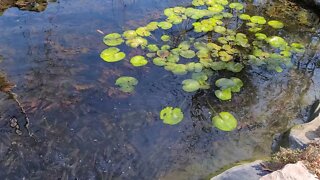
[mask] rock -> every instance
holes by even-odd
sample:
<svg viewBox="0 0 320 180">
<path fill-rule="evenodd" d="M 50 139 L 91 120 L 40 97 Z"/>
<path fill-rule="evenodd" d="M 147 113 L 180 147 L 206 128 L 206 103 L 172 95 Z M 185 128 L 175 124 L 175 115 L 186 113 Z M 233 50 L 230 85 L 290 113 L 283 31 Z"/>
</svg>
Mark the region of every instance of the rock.
<svg viewBox="0 0 320 180">
<path fill-rule="evenodd" d="M 294 164 L 287 164 L 283 169 L 275 171 L 270 174 L 264 176 L 259 180 L 317 180 L 317 177 L 309 172 L 308 170 L 300 160 L 299 162 L 298 162 Z"/>
<path fill-rule="evenodd" d="M 299 148 L 300 149 L 306 147 L 307 144 L 311 143 L 311 142 L 319 139 L 320 137 L 320 116 L 319 116 L 312 121 L 308 123 L 303 124 L 294 126 L 290 131 L 289 138 L 290 149 L 291 148 L 295 149 Z"/>
<path fill-rule="evenodd" d="M 262 170 L 260 163 L 264 162 L 260 160 L 258 160 L 251 163 L 236 166 L 210 179 L 213 180 L 239 180 L 243 179 L 248 180 L 257 180 L 267 173 L 266 172 Z"/>
</svg>

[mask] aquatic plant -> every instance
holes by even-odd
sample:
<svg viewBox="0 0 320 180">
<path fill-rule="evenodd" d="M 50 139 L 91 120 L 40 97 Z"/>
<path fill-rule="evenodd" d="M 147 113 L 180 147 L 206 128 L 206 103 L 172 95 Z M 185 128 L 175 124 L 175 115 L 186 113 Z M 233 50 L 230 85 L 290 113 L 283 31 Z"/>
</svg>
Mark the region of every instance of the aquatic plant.
<svg viewBox="0 0 320 180">
<path fill-rule="evenodd" d="M 141 48 L 147 54 L 131 57 L 130 62 L 133 66 L 142 66 L 146 65 L 150 62 L 176 75 L 186 75 L 191 74 L 191 78 L 189 77 L 182 81 L 182 89 L 186 92 L 195 92 L 200 89 L 209 89 L 210 85 L 209 81 L 212 76 L 214 71 L 230 71 L 234 73 L 240 72 L 246 65 L 267 67 L 266 68 L 280 73 L 286 68 L 290 68 L 292 64 L 291 60 L 293 56 L 304 52 L 305 48 L 303 44 L 295 42 L 289 42 L 284 38 L 275 33 L 278 30 L 284 28 L 284 23 L 273 19 L 269 20 L 263 16 L 245 14 L 245 4 L 238 2 L 229 3 L 228 0 L 192 0 L 192 7 L 175 7 L 164 9 L 164 18 L 158 22 L 153 21 L 143 27 L 139 27 L 135 30 L 127 30 L 121 34 L 113 33 L 107 35 L 102 39 L 107 46 L 115 46 L 122 45 L 124 41 L 126 45 L 133 48 Z M 244 84 L 238 77 L 216 79 L 214 95 L 222 101 L 231 100 L 234 93 L 240 92 Z M 213 108 L 214 116 L 212 119 L 213 125 L 217 128 L 224 131 L 230 131 L 236 128 L 238 122 L 233 115 L 227 112 L 216 113 Z M 172 125 L 180 122 L 183 118 L 183 114 L 180 108 L 166 107 L 160 113 L 160 117 L 164 123 Z M 182 42 L 174 42 L 174 38 L 170 37 L 166 32 L 184 22 L 191 24 L 192 28 L 183 33 L 187 34 L 193 30 L 192 36 L 183 40 Z M 100 57 L 107 62 L 118 62 L 127 56 L 116 47 L 110 47 L 101 52 Z M 121 77 L 116 82 L 122 91 L 128 92 L 132 92 L 138 81 L 132 77 Z M 236 19 L 238 23 L 236 26 L 229 26 L 230 19 Z M 200 38 L 194 38 L 194 34 L 198 34 Z M 269 32 L 274 34 L 268 34 L 267 30 L 275 29 Z M 157 41 L 157 38 L 162 40 Z"/>
</svg>

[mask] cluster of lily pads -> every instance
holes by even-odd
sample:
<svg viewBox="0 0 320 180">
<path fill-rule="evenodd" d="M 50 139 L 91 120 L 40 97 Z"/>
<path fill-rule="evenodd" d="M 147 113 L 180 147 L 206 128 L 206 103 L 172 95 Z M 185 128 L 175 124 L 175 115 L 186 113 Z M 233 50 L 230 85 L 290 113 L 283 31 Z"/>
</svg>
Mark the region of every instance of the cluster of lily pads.
<svg viewBox="0 0 320 180">
<path fill-rule="evenodd" d="M 268 36 L 263 33 L 274 28 L 276 30 L 285 27 L 282 22 L 275 20 L 267 20 L 261 16 L 251 16 L 244 13 L 244 4 L 236 2 L 230 3 L 226 0 L 192 0 L 192 7 L 178 7 L 168 8 L 164 10 L 165 20 L 158 22 L 151 22 L 145 26 L 132 30 L 127 30 L 121 34 L 117 33 L 112 33 L 107 35 L 103 38 L 103 42 L 109 47 L 101 52 L 100 57 L 107 62 L 117 62 L 126 58 L 126 54 L 114 46 L 122 46 L 124 43 L 131 48 L 142 48 L 146 53 L 130 57 L 130 63 L 136 67 L 144 66 L 151 62 L 157 66 L 162 67 L 176 75 L 190 75 L 190 77 L 182 81 L 182 89 L 187 92 L 194 92 L 200 89 L 210 89 L 210 84 L 208 81 L 214 71 L 227 70 L 235 73 L 239 72 L 247 65 L 265 66 L 269 69 L 282 72 L 283 68 L 292 66 L 291 59 L 294 54 L 303 53 L 305 48 L 301 43 L 294 42 L 290 44 L 283 38 L 275 35 Z M 215 83 L 216 87 L 215 96 L 221 100 L 226 101 L 232 99 L 232 93 L 240 92 L 243 82 L 238 78 L 233 77 L 229 78 L 220 78 Z M 174 46 L 169 35 L 164 33 L 173 27 L 186 21 L 187 19 L 192 22 L 192 27 L 194 32 L 204 35 L 209 34 L 203 38 L 190 38 L 185 40 Z M 237 121 L 233 115 L 228 112 L 219 112 L 212 119 L 213 125 L 219 129 L 225 131 L 231 131 L 237 127 Z M 180 108 L 176 107 L 166 107 L 160 113 L 160 117 L 164 123 L 172 125 L 180 122 L 183 118 L 183 114 Z M 134 91 L 134 87 L 138 84 L 138 80 L 133 77 L 125 76 L 117 79 L 116 83 L 122 91 L 130 93 Z M 227 25 L 231 18 L 240 23 L 235 27 Z M 159 31 L 163 34 L 159 40 L 154 40 L 157 34 L 153 31 Z"/>
</svg>

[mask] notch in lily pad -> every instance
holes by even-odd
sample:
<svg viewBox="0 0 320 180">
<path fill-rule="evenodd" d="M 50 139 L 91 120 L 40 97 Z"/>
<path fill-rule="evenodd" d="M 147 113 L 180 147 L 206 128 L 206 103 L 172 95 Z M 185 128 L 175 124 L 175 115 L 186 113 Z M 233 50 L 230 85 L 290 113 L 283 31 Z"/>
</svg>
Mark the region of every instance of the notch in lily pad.
<svg viewBox="0 0 320 180">
<path fill-rule="evenodd" d="M 123 76 L 121 77 L 120 77 L 116 80 L 115 85 L 119 86 L 121 91 L 129 93 L 133 92 L 135 87 L 138 83 L 138 80 L 136 78 L 128 76 Z"/>
<path fill-rule="evenodd" d="M 237 126 L 237 121 L 236 119 L 231 113 L 227 112 L 220 112 L 220 113 L 212 118 L 212 122 L 213 126 L 219 129 L 219 130 L 226 131 L 233 131 Z"/>
<path fill-rule="evenodd" d="M 109 62 L 116 62 L 121 60 L 125 58 L 126 57 L 125 53 L 121 52 L 120 53 L 120 49 L 115 47 L 111 47 L 111 48 L 106 49 L 101 52 L 100 56 L 104 61 Z"/>
<path fill-rule="evenodd" d="M 160 119 L 162 119 L 165 124 L 173 125 L 177 124 L 182 121 L 184 117 L 183 113 L 180 108 L 166 107 L 165 108 L 161 110 L 160 115 Z"/>
</svg>

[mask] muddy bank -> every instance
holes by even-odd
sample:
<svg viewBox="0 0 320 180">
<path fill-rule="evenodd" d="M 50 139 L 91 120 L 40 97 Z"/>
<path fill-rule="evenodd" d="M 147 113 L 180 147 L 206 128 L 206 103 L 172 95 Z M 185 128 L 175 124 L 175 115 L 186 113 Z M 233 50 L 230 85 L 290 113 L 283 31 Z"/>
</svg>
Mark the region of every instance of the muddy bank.
<svg viewBox="0 0 320 180">
<path fill-rule="evenodd" d="M 35 11 L 39 11 L 37 12 L 43 11 L 46 9 L 48 2 L 47 0 L 1 0 L 0 3 L 0 14 L 1 14 L 7 9 L 11 7 L 16 7 L 22 10 Z M 55 2 L 57 0 L 51 0 Z"/>
</svg>

